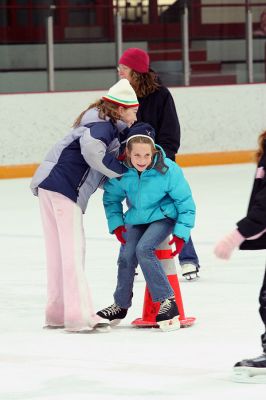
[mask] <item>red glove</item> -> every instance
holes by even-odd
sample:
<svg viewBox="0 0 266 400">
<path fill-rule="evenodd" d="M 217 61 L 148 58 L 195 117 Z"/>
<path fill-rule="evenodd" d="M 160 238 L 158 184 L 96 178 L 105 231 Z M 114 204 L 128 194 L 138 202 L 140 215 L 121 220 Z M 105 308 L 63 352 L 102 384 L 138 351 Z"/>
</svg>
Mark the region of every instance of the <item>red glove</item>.
<svg viewBox="0 0 266 400">
<path fill-rule="evenodd" d="M 122 234 L 127 231 L 125 227 L 124 226 L 121 226 L 117 227 L 114 231 L 115 236 L 116 234 L 117 239 L 122 245 L 126 244 L 126 242 Z"/>
<path fill-rule="evenodd" d="M 167 244 L 172 245 L 174 244 L 176 248 L 176 250 L 171 253 L 172 258 L 173 257 L 180 253 L 185 243 L 186 242 L 182 239 L 174 235 L 173 236 L 172 240 Z"/>
</svg>

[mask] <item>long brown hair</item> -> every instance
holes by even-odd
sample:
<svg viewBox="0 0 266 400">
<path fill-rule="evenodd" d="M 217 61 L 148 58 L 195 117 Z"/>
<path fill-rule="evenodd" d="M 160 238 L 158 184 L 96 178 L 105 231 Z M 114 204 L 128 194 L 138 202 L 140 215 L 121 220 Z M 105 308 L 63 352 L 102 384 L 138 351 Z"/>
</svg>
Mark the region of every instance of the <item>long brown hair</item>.
<svg viewBox="0 0 266 400">
<path fill-rule="evenodd" d="M 134 90 L 138 98 L 144 97 L 154 92 L 160 87 L 160 83 L 159 83 L 157 74 L 154 71 L 150 70 L 149 72 L 145 73 L 139 73 L 133 70 L 131 72 L 131 76 L 130 83 Z"/>
<path fill-rule="evenodd" d="M 266 130 L 260 134 L 258 138 L 258 144 L 259 146 L 255 154 L 255 158 L 257 162 L 259 161 L 261 157 L 264 152 L 264 143 L 266 139 Z"/>
<path fill-rule="evenodd" d="M 116 121 L 120 119 L 120 115 L 118 111 L 119 105 L 118 105 L 101 99 L 89 105 L 89 107 L 82 112 L 76 119 L 73 124 L 74 129 L 75 128 L 79 126 L 81 122 L 83 115 L 89 110 L 93 108 L 95 108 L 99 110 L 99 118 L 104 120 L 107 116 L 108 117 L 112 120 L 111 121 L 115 123 Z"/>
</svg>

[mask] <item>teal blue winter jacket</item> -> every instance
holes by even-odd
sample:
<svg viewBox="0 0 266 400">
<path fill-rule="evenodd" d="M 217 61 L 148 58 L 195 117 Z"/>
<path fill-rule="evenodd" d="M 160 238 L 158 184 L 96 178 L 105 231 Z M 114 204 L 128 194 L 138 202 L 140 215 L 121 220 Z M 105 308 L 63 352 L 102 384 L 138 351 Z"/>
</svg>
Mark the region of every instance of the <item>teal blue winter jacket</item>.
<svg viewBox="0 0 266 400">
<path fill-rule="evenodd" d="M 194 225 L 195 215 L 195 206 L 189 185 L 184 177 L 182 170 L 176 163 L 169 159 L 164 157 L 163 150 L 157 145 L 163 155 L 165 164 L 168 168 L 167 172 L 164 174 L 156 169 L 157 156 L 155 156 L 153 167 L 144 171 L 140 175 L 135 168 L 128 168 L 128 170 L 122 177 L 110 179 L 105 183 L 104 188 L 103 202 L 110 232 L 111 234 L 119 226 L 127 224 L 134 225 L 151 223 L 168 217 L 176 221 L 173 232 L 174 235 L 187 241 L 189 238 L 191 229 Z M 124 214 L 122 202 L 127 199 L 128 209 Z"/>
</svg>

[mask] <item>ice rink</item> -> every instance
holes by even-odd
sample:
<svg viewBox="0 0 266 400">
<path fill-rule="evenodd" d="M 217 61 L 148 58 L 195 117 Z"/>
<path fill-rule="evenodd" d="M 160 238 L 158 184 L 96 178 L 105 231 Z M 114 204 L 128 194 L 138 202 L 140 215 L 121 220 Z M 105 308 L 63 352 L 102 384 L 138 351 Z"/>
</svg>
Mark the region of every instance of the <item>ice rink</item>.
<svg viewBox="0 0 266 400">
<path fill-rule="evenodd" d="M 192 327 L 173 332 L 162 332 L 156 329 L 142 329 L 131 327 L 131 321 L 141 316 L 145 283 L 141 275 L 135 283 L 133 305 L 123 323 L 108 333 L 70 334 L 63 331 L 48 331 L 43 329 L 46 294 L 46 278 L 44 248 L 38 201 L 29 190 L 30 179 L 0 180 L 0 234 L 1 238 L 0 321 L 0 400 L 117 400 L 121 399 L 182 400 L 265 400 L 266 385 L 236 383 L 232 381 L 231 373 L 233 364 L 243 358 L 258 356 L 262 352 L 259 339 L 263 329 L 258 312 L 258 295 L 263 276 L 265 263 L 265 251 L 251 252 L 235 252 L 230 262 L 218 261 L 213 254 L 213 247 L 217 240 L 235 227 L 235 222 L 245 215 L 255 169 L 255 164 L 234 165 L 186 168 L 184 172 L 191 186 L 197 206 L 197 220 L 192 235 L 201 263 L 200 277 L 197 281 L 187 282 L 180 276 L 180 268 L 177 259 L 177 267 L 186 316 L 196 316 L 196 323 Z M 111 304 L 116 280 L 116 260 L 119 247 L 114 237 L 108 234 L 101 199 L 103 193 L 99 190 L 91 198 L 84 218 L 87 242 L 86 272 L 91 287 L 96 310 Z"/>
</svg>

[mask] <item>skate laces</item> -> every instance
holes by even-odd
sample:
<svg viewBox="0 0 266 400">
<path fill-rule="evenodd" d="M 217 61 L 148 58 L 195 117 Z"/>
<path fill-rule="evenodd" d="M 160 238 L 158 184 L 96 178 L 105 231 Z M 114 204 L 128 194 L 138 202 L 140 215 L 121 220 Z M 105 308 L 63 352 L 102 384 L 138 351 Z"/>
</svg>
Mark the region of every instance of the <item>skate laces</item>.
<svg viewBox="0 0 266 400">
<path fill-rule="evenodd" d="M 171 307 L 171 301 L 168 299 L 164 300 L 160 305 L 160 309 L 158 315 L 161 314 L 165 313 L 169 311 Z"/>
<path fill-rule="evenodd" d="M 114 315 L 120 312 L 121 310 L 121 309 L 118 305 L 114 304 L 112 304 L 112 305 L 103 310 L 102 311 L 103 314 L 107 316 Z"/>
</svg>

